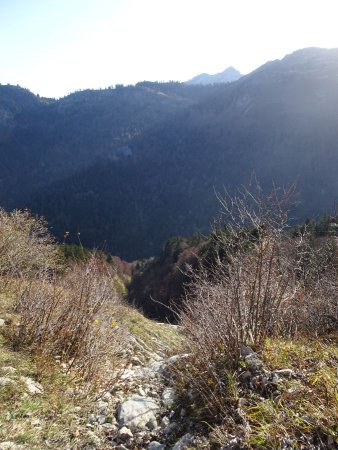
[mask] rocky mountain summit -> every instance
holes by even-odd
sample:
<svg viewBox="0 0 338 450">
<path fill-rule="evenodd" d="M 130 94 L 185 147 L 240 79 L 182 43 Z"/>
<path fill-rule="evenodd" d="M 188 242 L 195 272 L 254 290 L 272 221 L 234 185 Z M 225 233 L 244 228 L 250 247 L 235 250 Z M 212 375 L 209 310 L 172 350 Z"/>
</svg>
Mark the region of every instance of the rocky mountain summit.
<svg viewBox="0 0 338 450">
<path fill-rule="evenodd" d="M 231 82 L 236 81 L 242 76 L 240 72 L 233 67 L 229 67 L 222 72 L 211 75 L 206 73 L 200 74 L 194 77 L 190 80 L 185 83 L 191 85 L 206 85 L 220 83 L 227 83 Z"/>
</svg>

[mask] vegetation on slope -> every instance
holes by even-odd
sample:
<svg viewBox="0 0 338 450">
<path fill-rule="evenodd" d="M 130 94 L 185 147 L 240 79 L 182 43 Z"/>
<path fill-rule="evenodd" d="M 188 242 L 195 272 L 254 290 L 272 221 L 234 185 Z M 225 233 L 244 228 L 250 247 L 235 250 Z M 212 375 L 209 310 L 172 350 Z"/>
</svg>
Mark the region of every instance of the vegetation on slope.
<svg viewBox="0 0 338 450">
<path fill-rule="evenodd" d="M 122 284 L 110 262 L 95 255 L 85 255 L 81 261 L 64 263 L 42 220 L 24 212 L 0 213 L 0 364 L 0 398 L 4 406 L 0 414 L 0 438 L 27 448 L 80 448 L 86 445 L 104 449 L 111 445 L 105 437 L 100 438 L 88 428 L 88 415 L 95 407 L 95 397 L 108 378 L 110 384 L 134 355 L 138 364 L 154 356 L 176 354 L 165 375 L 170 376 L 176 395 L 172 416 L 176 423 L 173 433 L 163 438 L 169 449 L 184 433 L 193 448 L 219 449 L 229 446 L 245 450 L 264 448 L 279 449 L 334 449 L 338 442 L 337 415 L 337 326 L 338 322 L 336 220 L 324 217 L 317 225 L 310 221 L 286 234 L 288 192 L 273 191 L 266 199 L 259 188 L 257 193 L 245 190 L 238 196 L 222 200 L 225 211 L 231 215 L 226 227 L 219 228 L 204 242 L 195 237 L 191 241 L 175 239 L 168 243 L 161 257 L 164 265 L 170 261 L 189 261 L 189 244 L 200 250 L 200 257 L 192 269 L 181 309 L 177 312 L 180 322 L 179 327 L 153 322 L 134 310 L 121 304 L 124 291 Z M 140 350 L 133 355 L 130 348 Z M 108 437 L 113 439 L 117 429 Z M 128 376 L 129 368 L 122 373 Z M 163 430 L 157 436 L 165 435 Z"/>
</svg>

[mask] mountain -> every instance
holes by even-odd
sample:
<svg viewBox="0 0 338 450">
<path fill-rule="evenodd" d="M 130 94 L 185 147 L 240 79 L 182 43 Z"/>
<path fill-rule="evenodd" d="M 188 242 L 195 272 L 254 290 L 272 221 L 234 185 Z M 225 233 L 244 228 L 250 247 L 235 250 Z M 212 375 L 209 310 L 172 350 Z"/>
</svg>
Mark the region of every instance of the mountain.
<svg viewBox="0 0 338 450">
<path fill-rule="evenodd" d="M 186 84 L 195 85 L 206 85 L 220 83 L 227 83 L 231 82 L 236 81 L 242 76 L 239 71 L 232 67 L 229 67 L 222 72 L 212 75 L 205 73 L 200 74 L 196 76 L 190 80 L 186 82 Z"/>
<path fill-rule="evenodd" d="M 143 82 L 136 85 L 111 89 L 78 92 L 58 100 L 40 98 L 21 88 L 12 86 L 0 86 L 0 205 L 8 209 L 27 207 L 47 218 L 54 233 L 62 240 L 65 230 L 70 232 L 70 241 L 78 242 L 77 232 L 81 233 L 81 242 L 87 246 L 101 246 L 127 260 L 147 257 L 158 253 L 164 241 L 174 235 L 190 235 L 196 231 L 206 233 L 212 220 L 219 212 L 219 204 L 214 193 L 247 183 L 254 170 L 264 189 L 273 182 L 280 186 L 298 180 L 298 206 L 294 213 L 295 220 L 329 211 L 338 197 L 338 92 L 336 88 L 338 79 L 338 49 L 331 50 L 311 48 L 298 51 L 280 60 L 270 62 L 233 83 L 208 85 L 188 85 L 184 83 L 157 83 Z"/>
</svg>

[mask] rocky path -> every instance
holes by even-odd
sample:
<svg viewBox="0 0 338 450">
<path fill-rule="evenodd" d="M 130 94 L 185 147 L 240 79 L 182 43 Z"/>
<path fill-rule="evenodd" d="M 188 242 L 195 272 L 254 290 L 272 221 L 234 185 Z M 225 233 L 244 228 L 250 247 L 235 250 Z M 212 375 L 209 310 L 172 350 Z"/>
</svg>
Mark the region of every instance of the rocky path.
<svg viewBox="0 0 338 450">
<path fill-rule="evenodd" d="M 109 388 L 96 403 L 96 412 L 88 417 L 87 427 L 91 429 L 93 434 L 94 444 L 99 448 L 104 445 L 108 447 L 122 450 L 127 449 L 136 449 L 163 450 L 167 448 L 173 448 L 177 450 L 184 448 L 189 439 L 188 435 L 176 442 L 172 443 L 177 424 L 174 420 L 175 412 L 174 408 L 176 396 L 175 391 L 170 385 L 168 370 L 171 365 L 176 363 L 178 359 L 185 356 L 166 356 L 169 350 L 163 342 L 156 338 L 152 339 L 154 345 L 150 346 L 140 338 L 131 335 L 129 345 L 126 351 L 126 357 L 130 362 L 128 366 L 117 374 L 117 381 L 113 384 Z M 105 439 L 101 438 L 104 431 Z"/>
</svg>

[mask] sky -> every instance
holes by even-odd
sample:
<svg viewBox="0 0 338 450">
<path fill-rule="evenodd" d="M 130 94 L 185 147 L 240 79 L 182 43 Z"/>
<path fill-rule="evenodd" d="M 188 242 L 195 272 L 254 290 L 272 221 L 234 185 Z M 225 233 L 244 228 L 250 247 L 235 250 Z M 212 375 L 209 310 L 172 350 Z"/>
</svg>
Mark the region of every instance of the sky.
<svg viewBox="0 0 338 450">
<path fill-rule="evenodd" d="M 298 49 L 315 46 L 329 48 L 338 47 L 338 0 L 98 0 L 0 0 L 0 84 L 18 84 L 42 96 L 58 98 L 80 89 L 93 88 L 102 88 L 119 84 L 129 85 L 143 80 L 158 81 L 185 81 L 202 72 L 217 73 L 232 65 L 245 75 L 268 61 L 278 59 Z"/>
</svg>

